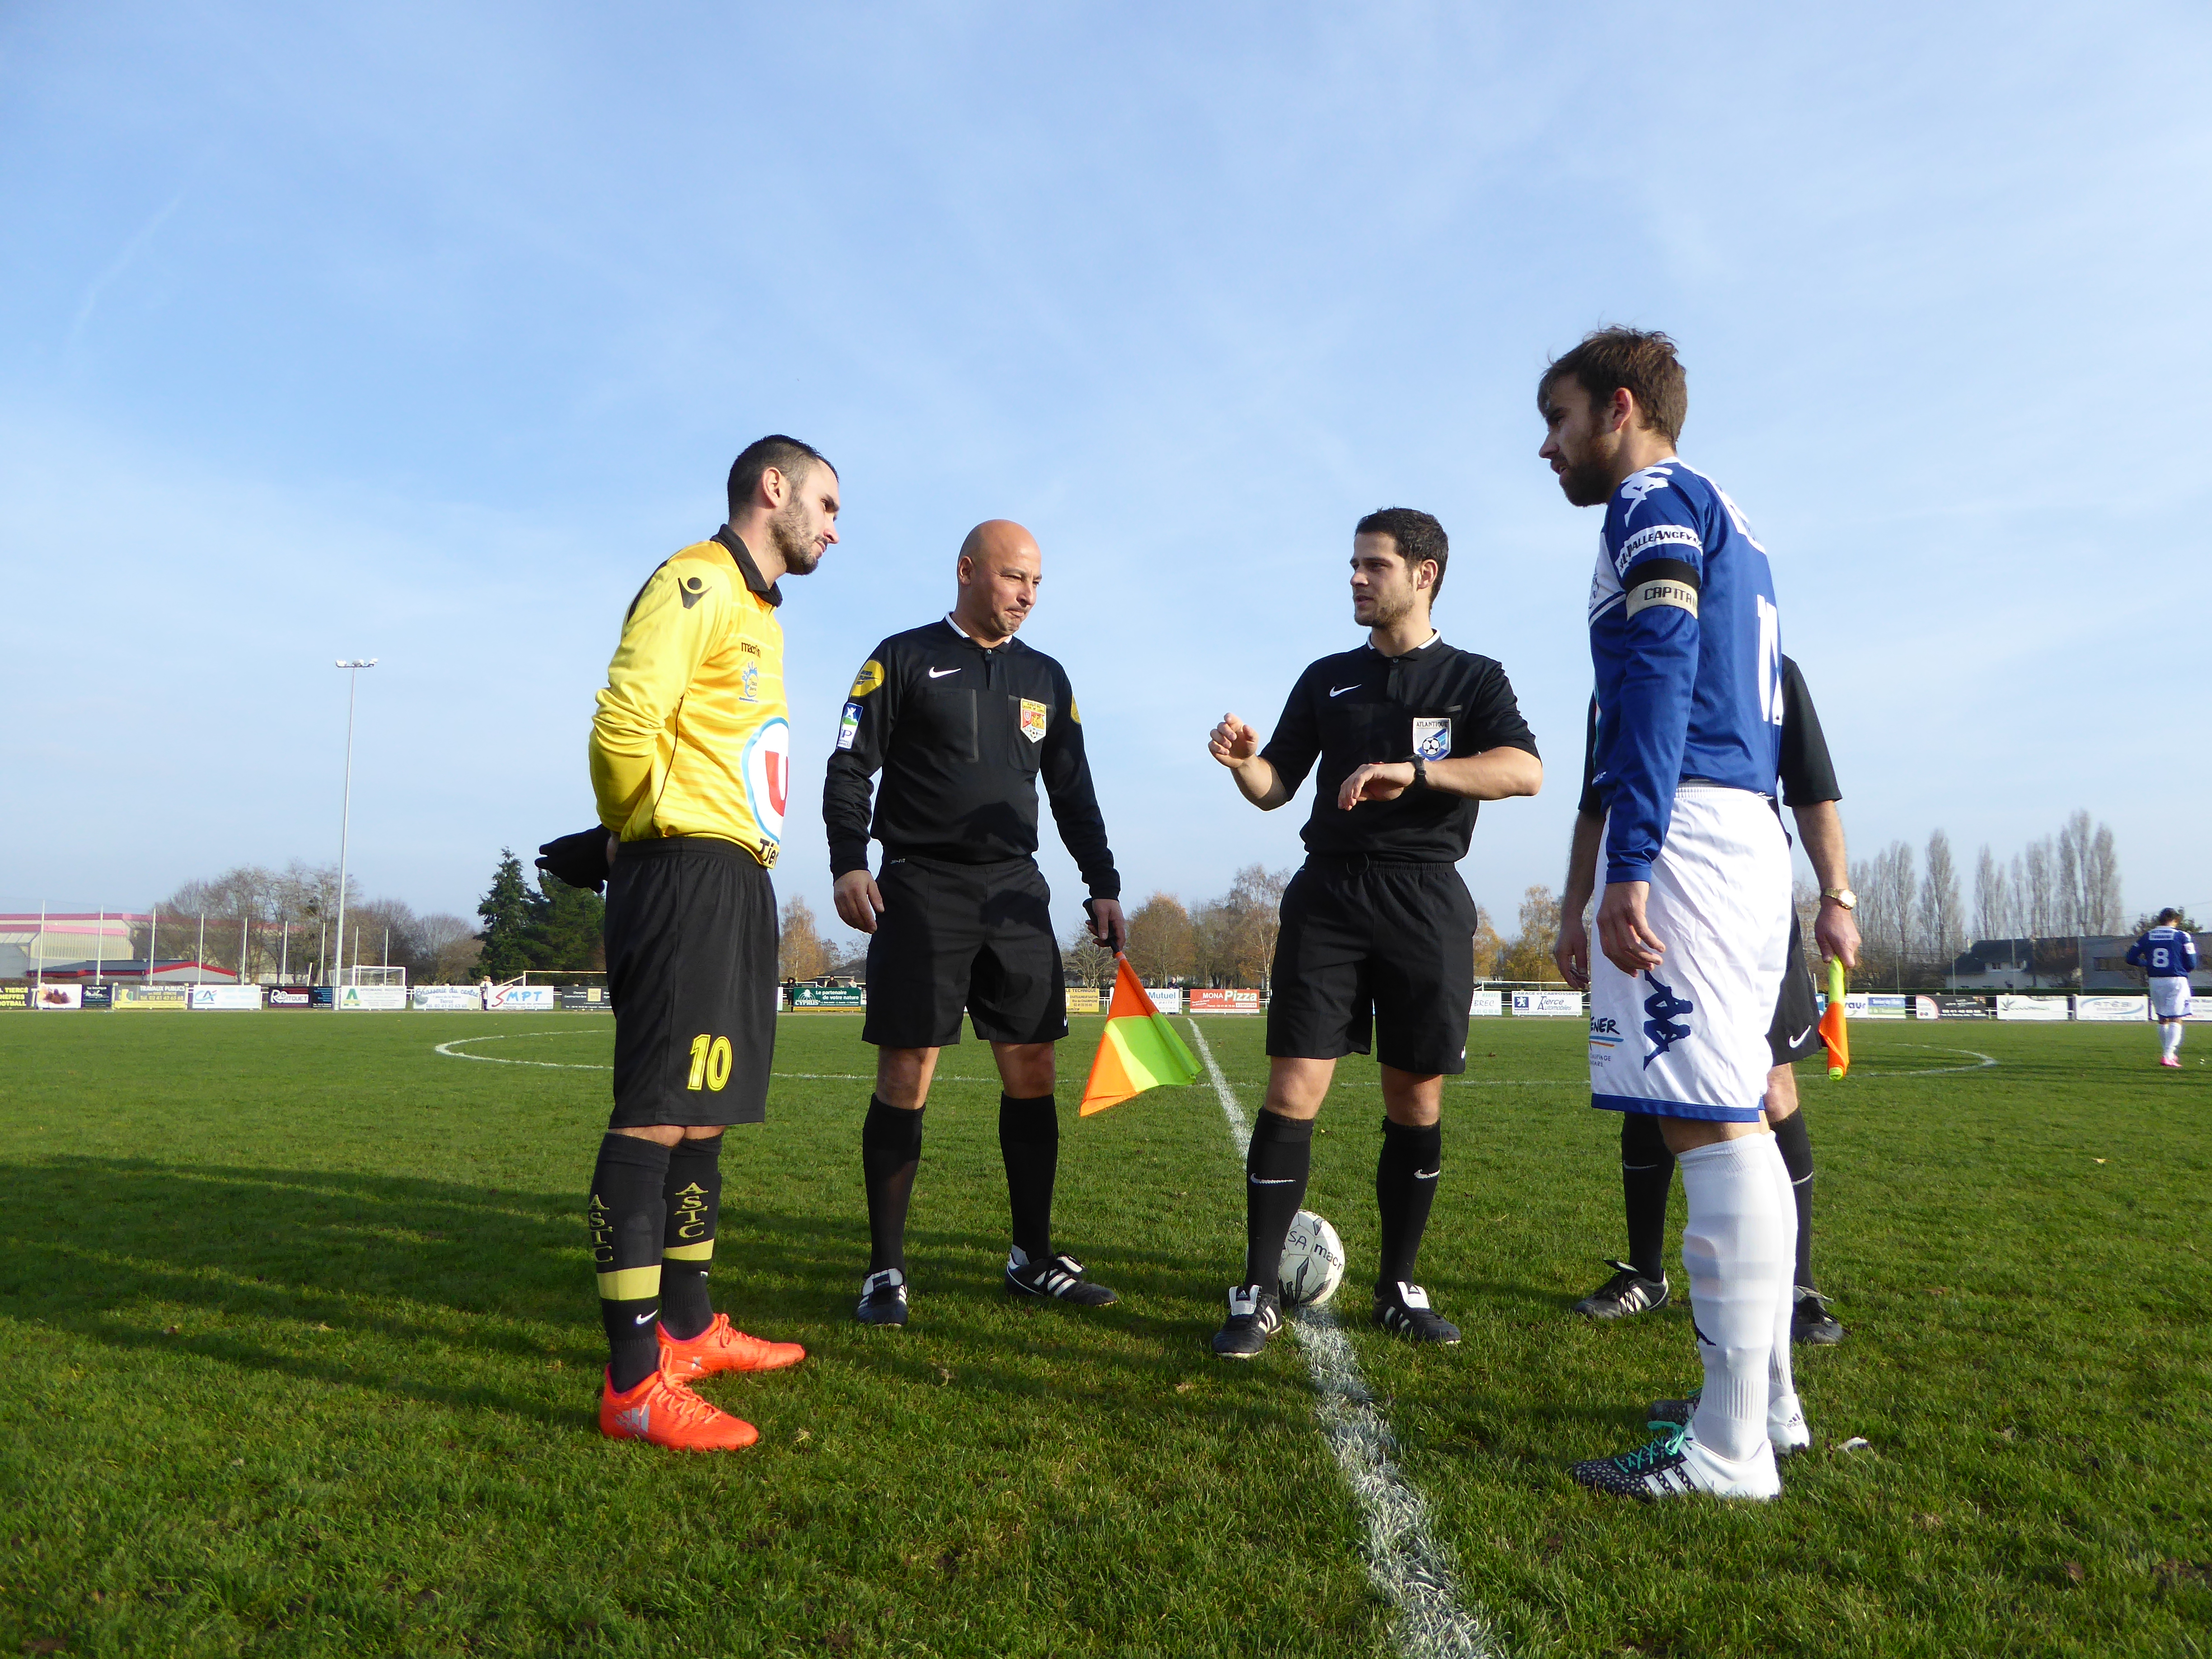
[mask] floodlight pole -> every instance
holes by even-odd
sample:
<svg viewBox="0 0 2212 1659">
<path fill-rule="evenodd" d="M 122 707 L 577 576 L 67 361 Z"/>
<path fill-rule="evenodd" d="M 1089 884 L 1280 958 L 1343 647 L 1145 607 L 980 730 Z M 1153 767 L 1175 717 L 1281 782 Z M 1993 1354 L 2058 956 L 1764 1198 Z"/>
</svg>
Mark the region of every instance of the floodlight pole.
<svg viewBox="0 0 2212 1659">
<path fill-rule="evenodd" d="M 350 775 L 356 699 L 358 671 L 376 665 L 377 659 L 337 659 L 336 666 L 349 672 L 349 701 L 342 819 L 341 858 L 338 880 L 336 958 L 339 977 L 343 978 L 347 872 L 349 830 Z"/>
</svg>

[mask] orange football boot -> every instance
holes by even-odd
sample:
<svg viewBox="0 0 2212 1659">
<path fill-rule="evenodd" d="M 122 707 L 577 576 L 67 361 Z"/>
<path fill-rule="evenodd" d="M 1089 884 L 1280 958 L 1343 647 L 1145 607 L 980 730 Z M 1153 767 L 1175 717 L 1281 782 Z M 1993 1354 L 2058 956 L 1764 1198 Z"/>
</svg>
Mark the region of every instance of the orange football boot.
<svg viewBox="0 0 2212 1659">
<path fill-rule="evenodd" d="M 611 1371 L 605 1376 L 599 1421 L 602 1433 L 611 1438 L 640 1440 L 669 1449 L 701 1451 L 737 1449 L 751 1445 L 758 1438 L 755 1425 L 725 1413 L 691 1392 L 679 1378 L 659 1369 L 630 1390 L 618 1394 L 612 1389 Z"/>
<path fill-rule="evenodd" d="M 717 1313 L 708 1328 L 692 1340 L 678 1341 L 662 1326 L 657 1328 L 662 1370 L 686 1381 L 726 1372 L 750 1372 L 775 1370 L 796 1365 L 806 1357 L 801 1345 L 757 1339 L 735 1328 L 726 1314 Z"/>
</svg>

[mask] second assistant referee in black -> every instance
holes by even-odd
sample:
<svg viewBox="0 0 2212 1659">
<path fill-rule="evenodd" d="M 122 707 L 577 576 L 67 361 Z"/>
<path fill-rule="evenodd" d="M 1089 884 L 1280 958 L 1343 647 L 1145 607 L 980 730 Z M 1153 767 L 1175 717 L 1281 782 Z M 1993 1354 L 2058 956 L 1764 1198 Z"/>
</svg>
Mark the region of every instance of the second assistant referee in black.
<svg viewBox="0 0 2212 1659">
<path fill-rule="evenodd" d="M 1008 1291 L 1100 1307 L 1118 1298 L 1051 1243 L 1051 1207 L 1058 1148 L 1054 1045 L 1068 1032 L 1060 953 L 1051 921 L 1048 889 L 1032 857 L 1039 842 L 1036 785 L 1041 777 L 1061 836 L 1090 890 L 1085 906 L 1093 937 L 1118 952 L 1126 938 L 1118 880 L 1090 775 L 1075 699 L 1062 665 L 1013 637 L 1036 603 L 1042 556 L 1030 532 L 1009 520 L 989 520 L 969 532 L 957 560 L 957 603 L 945 618 L 882 641 L 856 676 L 828 765 L 823 805 L 840 918 L 870 938 L 864 1041 L 878 1047 L 876 1085 L 861 1133 L 872 1256 L 855 1316 L 866 1324 L 904 1325 L 909 1306 L 903 1230 L 920 1157 L 924 1110 L 939 1048 L 959 1042 L 963 1006 L 979 1037 L 991 1043 L 1002 1083 L 999 1128 L 1011 1204 L 1012 1243 L 1005 1272 Z M 879 875 L 868 873 L 870 835 L 884 847 Z M 884 774 L 871 821 L 871 777 Z"/>
<path fill-rule="evenodd" d="M 1231 713 L 1211 733 L 1210 750 L 1251 803 L 1267 811 L 1285 804 L 1318 760 L 1314 807 L 1302 835 L 1309 856 L 1283 896 L 1267 1018 L 1268 1089 L 1248 1148 L 1248 1257 L 1212 1350 L 1224 1358 L 1251 1358 L 1281 1325 L 1278 1277 L 1285 1239 L 1306 1189 L 1313 1126 L 1340 1056 L 1376 1048 L 1386 1114 L 1376 1182 L 1382 1243 L 1375 1292 L 1374 1322 L 1414 1341 L 1456 1343 L 1460 1332 L 1432 1310 L 1413 1272 L 1441 1168 L 1441 1078 L 1464 1071 L 1477 909 L 1455 866 L 1468 852 L 1480 802 L 1537 793 L 1543 767 L 1508 679 L 1498 661 L 1444 644 L 1429 619 L 1449 559 L 1446 532 L 1431 514 L 1393 507 L 1362 518 L 1353 535 L 1351 583 L 1354 620 L 1370 630 L 1367 645 L 1314 662 L 1300 678 L 1264 750 L 1255 730 Z"/>
</svg>

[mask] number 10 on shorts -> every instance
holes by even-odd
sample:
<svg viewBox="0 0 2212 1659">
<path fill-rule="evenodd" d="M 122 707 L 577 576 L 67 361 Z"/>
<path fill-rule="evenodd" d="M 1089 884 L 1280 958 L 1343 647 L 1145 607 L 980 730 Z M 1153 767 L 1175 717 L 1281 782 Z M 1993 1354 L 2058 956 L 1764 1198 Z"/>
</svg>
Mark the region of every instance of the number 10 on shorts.
<svg viewBox="0 0 2212 1659">
<path fill-rule="evenodd" d="M 722 1091 L 728 1080 L 732 1066 L 732 1047 L 727 1038 L 702 1034 L 694 1038 L 690 1046 L 690 1064 L 687 1090 Z"/>
</svg>

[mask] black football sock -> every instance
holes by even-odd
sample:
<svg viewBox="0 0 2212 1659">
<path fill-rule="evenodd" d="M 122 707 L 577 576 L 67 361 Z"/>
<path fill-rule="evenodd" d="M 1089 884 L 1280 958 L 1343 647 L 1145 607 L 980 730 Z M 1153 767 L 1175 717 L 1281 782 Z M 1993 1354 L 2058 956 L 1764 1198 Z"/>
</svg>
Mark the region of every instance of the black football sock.
<svg viewBox="0 0 2212 1659">
<path fill-rule="evenodd" d="M 671 1149 L 665 1191 L 666 1218 L 661 1283 L 661 1322 L 678 1340 L 688 1340 L 703 1333 L 714 1320 L 708 1283 L 712 1263 L 721 1188 L 719 1158 L 725 1138 L 720 1133 L 709 1138 L 688 1138 Z"/>
<path fill-rule="evenodd" d="M 1264 1109 L 1259 1113 L 1248 1150 L 1248 1249 L 1243 1283 L 1272 1290 L 1278 1289 L 1281 1256 L 1289 1228 L 1303 1202 L 1310 1171 L 1314 1120 L 1296 1121 Z"/>
<path fill-rule="evenodd" d="M 1658 1116 L 1639 1113 L 1623 1114 L 1620 1139 L 1620 1159 L 1628 1237 L 1627 1260 L 1636 1273 L 1653 1280 L 1664 1279 L 1664 1234 L 1668 1197 L 1674 1171 L 1674 1157 L 1667 1148 Z"/>
<path fill-rule="evenodd" d="M 1382 1142 L 1376 1169 L 1376 1187 L 1381 1226 L 1381 1249 L 1376 1285 L 1378 1295 L 1401 1281 L 1413 1283 L 1416 1261 L 1441 1171 L 1441 1124 L 1416 1127 L 1397 1124 L 1385 1117 L 1382 1127 Z"/>
<path fill-rule="evenodd" d="M 613 1389 L 624 1393 L 652 1374 L 659 1364 L 655 1326 L 659 1310 L 665 1208 L 664 1193 L 671 1160 L 670 1149 L 646 1139 L 610 1132 L 604 1137 L 592 1182 L 587 1213 L 603 1317 L 610 1345 L 610 1371 Z"/>
<path fill-rule="evenodd" d="M 860 1138 L 871 1235 L 871 1273 L 892 1267 L 905 1272 L 903 1237 L 908 1206 L 918 1169 L 925 1108 L 907 1111 L 888 1105 L 872 1095 Z"/>
<path fill-rule="evenodd" d="M 1020 1099 L 1001 1092 L 999 1133 L 1010 1199 L 1012 1242 L 1032 1264 L 1051 1255 L 1051 1212 L 1060 1133 L 1054 1095 Z"/>
<path fill-rule="evenodd" d="M 1802 1109 L 1773 1127 L 1778 1147 L 1791 1181 L 1796 1203 L 1796 1253 L 1794 1285 L 1808 1289 L 1815 1288 L 1810 1268 L 1814 1167 L 1809 1134 Z"/>
</svg>

